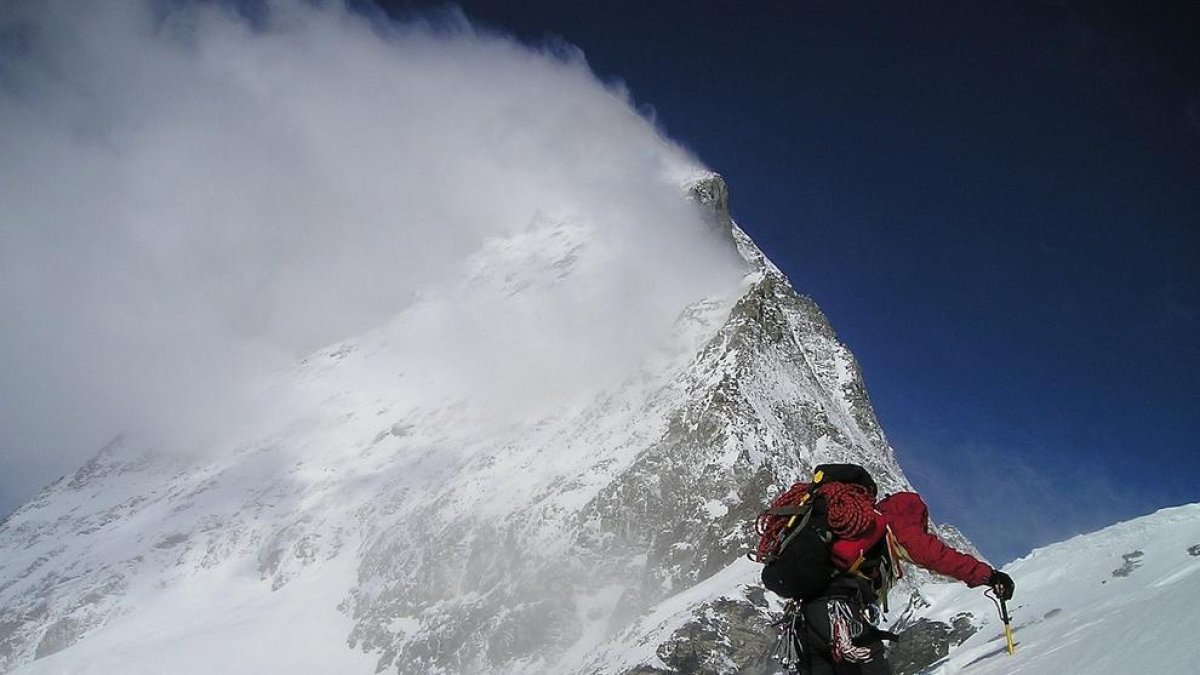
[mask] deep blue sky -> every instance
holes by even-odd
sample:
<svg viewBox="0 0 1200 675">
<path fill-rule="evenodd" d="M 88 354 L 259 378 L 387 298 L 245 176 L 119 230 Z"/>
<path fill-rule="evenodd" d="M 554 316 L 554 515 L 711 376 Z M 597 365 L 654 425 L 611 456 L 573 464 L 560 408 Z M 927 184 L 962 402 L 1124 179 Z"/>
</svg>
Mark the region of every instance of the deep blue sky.
<svg viewBox="0 0 1200 675">
<path fill-rule="evenodd" d="M 1200 5 L 1096 2 L 1021 3 L 605 2 L 460 2 L 470 19 L 533 43 L 559 39 L 580 47 L 599 76 L 624 81 L 638 104 L 653 112 L 665 130 L 729 180 L 734 216 L 801 291 L 815 298 L 863 366 L 875 408 L 906 470 L 931 504 L 935 518 L 959 524 L 993 560 L 1005 561 L 1051 541 L 1170 505 L 1200 500 L 1200 194 Z M 430 7 L 432 2 L 390 2 L 395 17 Z"/>
</svg>

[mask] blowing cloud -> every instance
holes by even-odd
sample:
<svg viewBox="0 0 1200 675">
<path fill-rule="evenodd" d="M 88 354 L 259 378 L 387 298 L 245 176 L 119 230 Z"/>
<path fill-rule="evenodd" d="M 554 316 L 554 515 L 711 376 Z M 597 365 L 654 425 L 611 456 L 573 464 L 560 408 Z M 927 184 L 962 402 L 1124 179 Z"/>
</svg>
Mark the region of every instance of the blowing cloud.
<svg viewBox="0 0 1200 675">
<path fill-rule="evenodd" d="M 560 373 L 560 390 L 649 343 L 686 303 L 735 279 L 738 270 L 727 249 L 680 196 L 679 180 L 698 164 L 638 114 L 620 86 L 599 82 L 577 50 L 532 48 L 473 28 L 464 19 L 396 25 L 333 4 L 272 3 L 268 14 L 252 22 L 222 4 L 149 1 L 141 2 L 9 2 L 0 11 L 0 425 L 0 514 L 8 511 L 124 429 L 151 428 L 179 434 L 221 421 L 251 382 L 323 346 L 380 325 L 441 280 L 460 274 L 495 242 L 522 236 L 547 217 L 574 219 L 596 233 L 592 271 L 551 294 L 547 308 L 515 313 L 467 303 L 426 338 L 443 345 L 444 363 L 481 363 L 477 371 L 495 379 L 526 370 Z M 505 370 L 485 367 L 504 359 Z"/>
</svg>

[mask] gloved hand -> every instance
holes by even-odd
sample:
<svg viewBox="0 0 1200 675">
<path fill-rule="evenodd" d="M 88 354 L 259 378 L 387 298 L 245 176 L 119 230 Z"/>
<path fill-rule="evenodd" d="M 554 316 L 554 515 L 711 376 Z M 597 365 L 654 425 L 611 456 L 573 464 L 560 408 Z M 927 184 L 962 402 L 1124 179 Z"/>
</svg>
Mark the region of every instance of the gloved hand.
<svg viewBox="0 0 1200 675">
<path fill-rule="evenodd" d="M 1015 584 L 1012 578 L 1007 574 L 999 570 L 993 570 L 992 575 L 987 579 L 987 584 L 994 592 L 999 599 L 1006 601 L 1012 598 L 1015 590 Z"/>
</svg>

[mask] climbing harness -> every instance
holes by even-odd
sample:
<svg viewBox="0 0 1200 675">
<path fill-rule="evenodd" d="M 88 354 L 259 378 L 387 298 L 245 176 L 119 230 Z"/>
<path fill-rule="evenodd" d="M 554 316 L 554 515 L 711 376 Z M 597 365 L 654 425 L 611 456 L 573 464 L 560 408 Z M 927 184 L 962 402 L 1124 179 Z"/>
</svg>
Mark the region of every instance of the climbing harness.
<svg viewBox="0 0 1200 675">
<path fill-rule="evenodd" d="M 822 646 L 812 647 L 810 628 L 807 622 L 804 604 L 794 600 L 786 602 L 782 618 L 772 624 L 778 630 L 778 637 L 769 656 L 779 662 L 785 672 L 795 674 L 810 673 L 812 665 L 812 655 L 806 651 L 812 648 L 827 651 L 829 659 L 836 663 L 856 664 L 869 662 L 878 655 L 871 649 L 871 643 L 881 640 L 895 640 L 899 637 L 893 633 L 879 629 L 875 624 L 881 617 L 880 608 L 872 603 L 860 606 L 843 598 L 832 597 L 821 600 L 828 618 L 829 634 L 828 642 L 821 638 Z"/>
</svg>

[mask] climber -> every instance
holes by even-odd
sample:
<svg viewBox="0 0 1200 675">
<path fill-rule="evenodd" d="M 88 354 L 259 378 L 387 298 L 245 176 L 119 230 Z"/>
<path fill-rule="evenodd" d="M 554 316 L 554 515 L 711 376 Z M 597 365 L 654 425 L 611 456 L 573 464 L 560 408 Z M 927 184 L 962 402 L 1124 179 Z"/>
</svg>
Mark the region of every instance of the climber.
<svg viewBox="0 0 1200 675">
<path fill-rule="evenodd" d="M 789 493 L 808 493 L 798 504 L 812 503 L 813 517 L 806 517 L 798 525 L 788 520 L 789 527 L 815 529 L 817 537 L 788 537 L 788 529 L 774 535 L 776 542 L 794 541 L 796 547 L 824 545 L 831 565 L 818 591 L 810 583 L 802 593 L 789 593 L 787 575 L 806 575 L 795 566 L 814 552 L 780 550 L 779 544 L 761 543 L 756 559 L 767 563 L 763 576 L 765 586 L 793 600 L 783 623 L 786 642 L 795 640 L 797 650 L 789 664 L 814 675 L 891 675 L 892 669 L 885 657 L 883 640 L 897 637 L 875 626 L 881 606 L 886 612 L 888 592 L 894 581 L 902 576 L 901 562 L 909 562 L 936 573 L 953 577 L 972 587 L 987 586 L 1002 600 L 1010 600 L 1016 587 L 1011 577 L 970 555 L 949 547 L 929 530 L 928 509 L 919 494 L 901 491 L 875 503 L 877 487 L 865 469 L 856 465 L 820 465 L 811 484 L 797 484 Z M 760 534 L 765 530 L 763 520 L 775 517 L 772 512 L 789 514 L 804 507 L 779 505 L 779 499 L 760 519 Z"/>
</svg>

